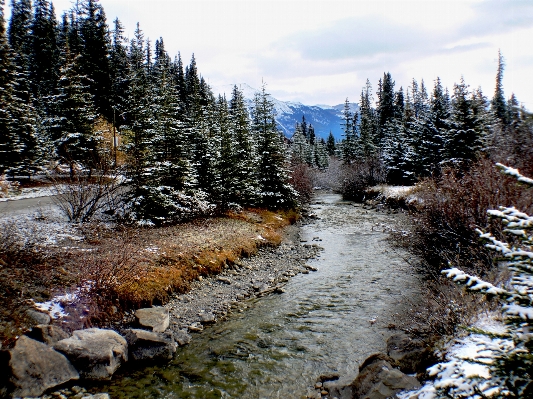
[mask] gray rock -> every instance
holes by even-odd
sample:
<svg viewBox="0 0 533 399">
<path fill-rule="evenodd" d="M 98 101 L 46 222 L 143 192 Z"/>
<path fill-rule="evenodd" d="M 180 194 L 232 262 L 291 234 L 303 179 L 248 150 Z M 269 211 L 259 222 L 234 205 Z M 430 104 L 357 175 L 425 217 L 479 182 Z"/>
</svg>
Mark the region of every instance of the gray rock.
<svg viewBox="0 0 533 399">
<path fill-rule="evenodd" d="M 226 284 L 231 284 L 231 280 L 229 278 L 221 276 L 220 275 L 217 279 L 217 280 Z"/>
<path fill-rule="evenodd" d="M 79 372 L 82 378 L 96 380 L 110 380 L 113 374 L 128 358 L 128 350 L 126 340 L 114 331 L 110 330 L 92 328 L 90 329 L 74 331 L 73 336 L 57 342 L 53 347 L 58 351 L 64 354 L 69 359 Z"/>
<path fill-rule="evenodd" d="M 399 333 L 391 336 L 387 341 L 387 352 L 389 357 L 393 360 L 393 364 L 399 367 L 402 372 L 409 373 L 424 372 L 429 364 L 432 353 L 430 349 L 426 346 L 422 340 L 413 338 L 404 333 Z"/>
<path fill-rule="evenodd" d="M 38 325 L 44 324 L 48 324 L 51 322 L 51 318 L 49 314 L 37 311 L 32 309 L 28 309 L 25 313 L 35 324 L 40 324 Z"/>
<path fill-rule="evenodd" d="M 403 390 L 411 390 L 420 387 L 420 383 L 416 378 L 409 376 L 394 368 L 390 363 L 391 359 L 386 356 L 378 353 L 367 358 L 360 368 L 360 372 L 356 379 L 350 384 L 353 389 L 354 397 L 358 398 L 379 399 L 384 399 L 393 397 L 399 392 Z"/>
<path fill-rule="evenodd" d="M 183 330 L 178 331 L 174 333 L 174 338 L 180 347 L 188 344 L 191 342 L 192 338 L 187 332 Z"/>
<path fill-rule="evenodd" d="M 61 340 L 69 337 L 69 334 L 67 333 L 59 327 L 54 325 L 48 325 L 43 324 L 33 327 L 28 333 L 27 331 L 26 335 L 33 339 L 37 340 L 44 343 L 48 345 L 52 345 Z"/>
<path fill-rule="evenodd" d="M 200 314 L 200 322 L 205 325 L 206 324 L 212 324 L 216 323 L 216 318 L 214 314 L 210 312 L 205 312 Z"/>
<path fill-rule="evenodd" d="M 168 334 L 156 333 L 139 329 L 130 329 L 125 331 L 124 336 L 128 344 L 130 358 L 137 361 L 142 360 L 171 360 L 176 351 L 177 345 L 173 338 L 172 334 Z"/>
<path fill-rule="evenodd" d="M 198 332 L 203 331 L 204 328 L 203 327 L 200 323 L 196 322 L 188 326 L 188 330 L 191 332 Z"/>
<path fill-rule="evenodd" d="M 43 343 L 37 341 L 25 336 L 21 336 L 13 348 L 9 352 L 9 360 L 10 382 L 15 388 L 12 394 L 15 397 L 40 396 L 48 389 L 70 381 L 79 379 L 79 374 L 65 356 L 57 352 Z"/>
<path fill-rule="evenodd" d="M 145 308 L 136 310 L 135 316 L 139 325 L 143 327 L 150 328 L 154 332 L 164 332 L 169 326 L 170 318 L 168 309 L 161 307 L 154 307 L 152 308 Z"/>
</svg>

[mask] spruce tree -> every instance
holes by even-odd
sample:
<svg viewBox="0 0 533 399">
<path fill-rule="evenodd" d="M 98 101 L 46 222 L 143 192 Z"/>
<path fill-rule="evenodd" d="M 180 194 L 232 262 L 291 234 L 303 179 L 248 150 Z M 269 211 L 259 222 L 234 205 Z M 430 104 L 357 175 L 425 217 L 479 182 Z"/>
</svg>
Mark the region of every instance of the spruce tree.
<svg viewBox="0 0 533 399">
<path fill-rule="evenodd" d="M 98 151 L 100 138 L 94 131 L 94 124 L 96 116 L 93 106 L 93 100 L 89 90 L 89 78 L 83 74 L 80 64 L 81 57 L 70 54 L 67 45 L 64 56 L 64 64 L 60 69 L 60 76 L 56 95 L 44 98 L 50 105 L 51 112 L 47 121 L 47 125 L 52 138 L 54 140 L 58 158 L 69 165 L 71 176 L 74 175 L 76 164 L 81 164 L 86 167 L 93 168 L 99 163 L 99 155 Z"/>
<path fill-rule="evenodd" d="M 235 195 L 238 188 L 238 159 L 236 153 L 236 145 L 232 122 L 228 107 L 228 104 L 225 97 L 219 96 L 216 105 L 216 116 L 218 127 L 218 133 L 220 137 L 220 152 L 217 166 L 219 177 L 219 186 L 217 192 L 218 198 L 217 202 L 222 210 L 238 204 L 238 197 Z"/>
<path fill-rule="evenodd" d="M 314 164 L 320 169 L 326 169 L 329 165 L 329 155 L 327 150 L 327 146 L 325 140 L 321 138 L 315 142 L 314 147 L 314 151 L 315 157 Z"/>
<path fill-rule="evenodd" d="M 127 202 L 131 204 L 131 210 L 130 215 L 133 220 L 150 224 L 160 223 L 163 217 L 159 214 L 157 197 L 154 201 L 152 196 L 155 192 L 151 189 L 152 175 L 152 155 L 150 151 L 154 137 L 154 131 L 152 105 L 153 94 L 145 64 L 144 36 L 138 23 L 134 36 L 131 41 L 128 53 L 129 64 L 128 79 L 128 88 L 126 93 L 124 118 L 126 122 L 122 128 L 123 139 L 125 143 L 124 147 L 127 157 L 127 171 L 129 187 L 127 194 Z"/>
<path fill-rule="evenodd" d="M 372 95 L 372 88 L 368 78 L 365 87 L 361 92 L 360 103 L 360 119 L 359 130 L 358 147 L 361 154 L 364 158 L 369 158 L 375 156 L 378 150 L 376 132 L 376 121 L 374 109 L 372 107 L 373 98 Z"/>
<path fill-rule="evenodd" d="M 95 0 L 84 0 L 81 5 L 82 13 L 82 17 L 80 23 L 80 36 L 82 48 L 81 57 L 82 72 L 90 79 L 89 92 L 93 96 L 95 104 L 95 108 L 99 114 L 106 116 L 109 121 L 112 117 L 112 112 L 110 100 L 110 90 L 111 86 L 109 58 L 111 43 L 109 36 L 105 13 L 102 6 Z"/>
<path fill-rule="evenodd" d="M 357 121 L 357 116 L 352 113 L 348 97 L 346 98 L 343 111 L 342 122 L 343 135 L 344 137 L 342 145 L 342 157 L 345 164 L 350 164 L 356 161 L 357 155 L 357 138 L 355 132 Z"/>
<path fill-rule="evenodd" d="M 288 208 L 296 205 L 296 193 L 289 183 L 289 177 L 288 172 L 285 166 L 285 151 L 283 137 L 277 129 L 274 106 L 263 83 L 261 92 L 255 94 L 252 116 L 253 123 L 252 127 L 257 140 L 258 162 L 258 181 L 260 192 L 260 201 L 261 205 L 271 208 Z"/>
<path fill-rule="evenodd" d="M 329 156 L 333 156 L 335 155 L 336 147 L 336 143 L 335 138 L 330 130 L 327 140 L 326 145 L 326 149 Z"/>
<path fill-rule="evenodd" d="M 291 139 L 291 163 L 294 165 L 303 163 L 307 162 L 309 152 L 309 144 L 305 136 L 302 131 L 302 127 L 298 122 L 296 125 L 295 131 Z"/>
<path fill-rule="evenodd" d="M 15 55 L 15 61 L 20 71 L 27 71 L 29 67 L 29 58 L 31 51 L 31 44 L 32 40 L 31 35 L 31 31 L 32 9 L 31 0 L 11 0 L 11 16 L 8 31 L 8 36 L 9 44 Z"/>
<path fill-rule="evenodd" d="M 0 0 L 0 175 L 4 174 L 7 170 L 13 174 L 18 163 L 23 146 L 15 132 L 15 126 L 17 122 L 14 118 L 15 100 L 14 100 L 15 66 L 12 51 L 9 45 L 5 31 L 4 8 L 4 0 Z"/>
<path fill-rule="evenodd" d="M 244 100 L 243 93 L 239 90 L 237 86 L 234 86 L 229 106 L 232 129 L 234 133 L 234 145 L 235 143 L 234 156 L 236 157 L 235 194 L 234 192 L 236 202 L 243 205 L 255 205 L 259 195 L 257 181 L 257 161 L 254 141 L 252 135 L 248 110 Z"/>
<path fill-rule="evenodd" d="M 125 106 L 125 96 L 128 86 L 128 76 L 129 64 L 127 50 L 125 43 L 124 28 L 117 17 L 114 22 L 114 27 L 112 35 L 112 39 L 109 63 L 110 65 L 110 74 L 111 86 L 110 101 L 114 115 L 113 119 L 118 128 L 123 122 L 121 115 L 126 111 Z"/>
<path fill-rule="evenodd" d="M 29 74 L 32 92 L 36 99 L 40 99 L 47 96 L 53 95 L 59 78 L 59 68 L 60 64 L 59 57 L 59 48 L 57 42 L 57 24 L 52 4 L 47 0 L 35 0 L 34 5 L 34 13 L 30 28 L 31 30 L 31 51 L 29 55 Z M 41 103 L 42 108 L 46 108 L 46 104 Z"/>
<path fill-rule="evenodd" d="M 508 124 L 508 120 L 507 105 L 505 99 L 502 80 L 503 80 L 503 74 L 505 65 L 503 56 L 500 50 L 498 50 L 498 67 L 496 77 L 496 83 L 494 96 L 491 103 L 492 110 L 494 114 L 498 119 L 504 126 Z"/>
<path fill-rule="evenodd" d="M 467 85 L 462 77 L 460 84 L 454 84 L 454 92 L 451 101 L 451 110 L 450 127 L 446 143 L 445 144 L 446 158 L 449 163 L 462 167 L 468 166 L 470 162 L 477 158 L 479 152 L 483 147 L 482 130 L 476 117 L 474 110 L 474 105 Z"/>
</svg>

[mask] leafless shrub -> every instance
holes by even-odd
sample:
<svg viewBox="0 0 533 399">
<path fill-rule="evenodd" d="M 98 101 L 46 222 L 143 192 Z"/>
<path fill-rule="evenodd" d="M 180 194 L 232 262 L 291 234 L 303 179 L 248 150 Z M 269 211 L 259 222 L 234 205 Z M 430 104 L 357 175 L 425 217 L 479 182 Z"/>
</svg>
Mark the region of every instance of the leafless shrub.
<svg viewBox="0 0 533 399">
<path fill-rule="evenodd" d="M 299 197 L 299 202 L 302 204 L 308 203 L 310 201 L 313 191 L 312 170 L 307 164 L 303 163 L 298 163 L 291 166 L 291 184 L 297 192 Z"/>
<path fill-rule="evenodd" d="M 341 160 L 335 157 L 331 157 L 328 168 L 324 170 L 314 170 L 313 177 L 313 186 L 331 190 L 338 192 L 341 190 L 343 182 L 343 164 Z"/>
<path fill-rule="evenodd" d="M 20 186 L 19 182 L 15 181 L 8 181 L 5 175 L 0 175 L 0 198 L 7 197 L 12 193 L 15 193 L 20 191 Z"/>
<path fill-rule="evenodd" d="M 121 194 L 123 190 L 121 182 L 121 175 L 119 170 L 110 168 L 108 162 L 101 162 L 98 168 L 88 171 L 81 171 L 68 178 L 64 178 L 59 174 L 49 175 L 49 178 L 52 183 L 53 200 L 70 222 L 87 222 L 93 218 L 98 212 L 105 212 L 114 214 L 121 205 Z"/>
<path fill-rule="evenodd" d="M 409 306 L 408 310 L 396 316 L 397 327 L 413 335 L 422 337 L 430 342 L 445 336 L 453 336 L 461 329 L 472 324 L 473 319 L 479 315 L 483 310 L 488 311 L 495 305 L 488 302 L 480 296 L 468 292 L 447 279 L 437 275 L 433 280 L 423 282 L 421 286 L 423 293 L 414 300 L 408 300 L 404 306 Z"/>
<path fill-rule="evenodd" d="M 385 182 L 385 171 L 381 160 L 377 157 L 370 157 L 358 162 L 356 162 L 349 165 L 345 165 L 342 170 L 343 174 L 343 182 L 341 192 L 344 198 L 356 201 L 363 201 L 365 198 L 367 188 Z"/>
<path fill-rule="evenodd" d="M 501 229 L 501 225 L 492 223 L 487 214 L 487 210 L 514 204 L 523 211 L 531 212 L 533 190 L 524 190 L 519 188 L 514 181 L 498 172 L 491 161 L 481 160 L 468 171 L 464 173 L 450 169 L 444 170 L 440 179 L 429 179 L 419 184 L 414 194 L 418 199 L 412 213 L 413 226 L 409 235 L 396 235 L 397 241 L 408 248 L 422 259 L 422 272 L 436 275 L 450 264 L 482 275 L 493 268 L 494 264 L 493 254 L 479 243 L 479 236 L 475 229 L 489 230 L 497 234 Z"/>
</svg>

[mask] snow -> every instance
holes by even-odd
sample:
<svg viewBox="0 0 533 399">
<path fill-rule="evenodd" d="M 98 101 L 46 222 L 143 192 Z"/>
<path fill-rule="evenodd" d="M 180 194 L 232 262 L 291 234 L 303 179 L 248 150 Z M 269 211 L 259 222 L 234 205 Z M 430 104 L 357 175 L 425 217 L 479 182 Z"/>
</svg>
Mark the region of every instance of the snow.
<svg viewBox="0 0 533 399">
<path fill-rule="evenodd" d="M 34 302 L 34 307 L 39 310 L 45 312 L 49 314 L 51 318 L 56 319 L 63 318 L 69 315 L 65 312 L 62 303 L 72 302 L 77 299 L 77 294 L 67 294 L 54 297 L 52 300 L 40 303 Z"/>
<path fill-rule="evenodd" d="M 446 352 L 445 361 L 427 369 L 429 375 L 435 377 L 435 381 L 428 381 L 423 387 L 416 391 L 404 392 L 397 396 L 401 399 L 432 399 L 437 398 L 437 389 L 450 389 L 459 397 L 465 394 L 472 398 L 481 398 L 473 390 L 467 378 L 481 378 L 478 382 L 480 388 L 482 388 L 486 397 L 494 396 L 500 390 L 489 385 L 490 372 L 489 367 L 492 361 L 492 348 L 508 345 L 508 341 L 479 334 L 471 334 L 451 342 L 442 350 Z M 506 332 L 506 326 L 501 322 L 498 313 L 481 314 L 473 327 L 485 331 L 496 334 L 502 334 Z"/>
<path fill-rule="evenodd" d="M 45 197 L 52 196 L 57 193 L 57 188 L 49 186 L 48 187 L 44 186 L 46 187 L 41 187 L 23 188 L 15 192 L 8 192 L 7 196 L 0 198 L 0 202 L 4 202 L 8 201 L 25 199 Z"/>
</svg>

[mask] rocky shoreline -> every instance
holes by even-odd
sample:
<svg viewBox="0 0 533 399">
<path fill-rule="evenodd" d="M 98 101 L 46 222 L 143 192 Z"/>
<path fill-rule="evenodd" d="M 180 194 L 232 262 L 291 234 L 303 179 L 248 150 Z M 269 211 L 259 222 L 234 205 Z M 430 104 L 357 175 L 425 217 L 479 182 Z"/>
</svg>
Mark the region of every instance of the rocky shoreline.
<svg viewBox="0 0 533 399">
<path fill-rule="evenodd" d="M 300 241 L 299 225 L 291 225 L 286 228 L 284 238 L 280 246 L 273 248 L 263 248 L 259 250 L 258 254 L 249 258 L 243 258 L 231 265 L 227 265 L 221 274 L 202 278 L 192 283 L 190 291 L 181 295 L 176 295 L 164 306 L 170 311 L 170 329 L 175 332 L 184 331 L 195 332 L 201 330 L 206 325 L 212 324 L 219 320 L 223 320 L 232 311 L 242 311 L 246 306 L 242 301 L 274 293 L 283 293 L 283 287 L 289 278 L 301 273 L 308 273 L 317 269 L 305 264 L 306 260 L 319 256 L 320 248 L 316 243 L 305 243 Z"/>
<path fill-rule="evenodd" d="M 230 265 L 225 265 L 223 272 L 217 275 L 202 277 L 191 283 L 188 293 L 172 296 L 170 301 L 161 308 L 162 327 L 152 327 L 141 320 L 139 311 L 129 311 L 122 321 L 116 322 L 107 330 L 93 329 L 76 331 L 70 338 L 61 330 L 53 325 L 42 325 L 29 332 L 12 350 L 4 352 L 2 368 L 7 367 L 7 373 L 3 375 L 19 385 L 18 392 L 40 391 L 34 380 L 28 383 L 21 380 L 31 374 L 29 369 L 38 364 L 37 368 L 42 368 L 42 359 L 27 357 L 26 352 L 32 352 L 35 348 L 53 357 L 65 355 L 72 363 L 79 362 L 79 348 L 71 349 L 84 339 L 82 335 L 91 335 L 95 333 L 104 335 L 115 334 L 114 340 L 120 339 L 124 340 L 120 361 L 110 374 L 122 363 L 127 360 L 128 344 L 130 360 L 142 360 L 138 357 L 146 356 L 150 359 L 169 360 L 178 346 L 187 345 L 193 338 L 194 333 L 201 331 L 207 326 L 222 320 L 232 312 L 243 312 L 246 307 L 245 300 L 272 294 L 284 293 L 283 287 L 289 278 L 301 273 L 309 273 L 317 269 L 305 264 L 306 260 L 319 256 L 320 246 L 315 243 L 300 242 L 300 225 L 296 224 L 284 228 L 282 244 L 277 247 L 262 247 L 256 255 L 247 258 L 243 258 Z M 73 367 L 68 378 L 61 375 L 57 380 L 54 371 L 42 391 L 47 390 L 45 394 L 22 397 L 47 399 L 56 398 L 70 398 L 83 399 L 98 398 L 103 399 L 108 398 L 107 394 L 90 394 L 83 386 L 83 375 L 87 372 L 81 366 L 77 372 Z M 11 359 L 18 357 L 23 359 L 16 365 Z M 30 388 L 26 391 L 19 384 L 29 384 Z M 52 392 L 54 385 L 61 389 Z M 149 330 L 139 330 L 140 326 Z M 3 395 L 9 395 L 14 396 L 4 391 Z M 110 361 L 115 361 L 113 354 Z M 78 382 L 78 371 L 81 378 Z"/>
</svg>

